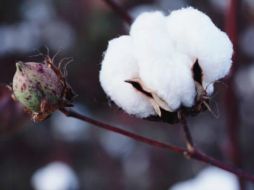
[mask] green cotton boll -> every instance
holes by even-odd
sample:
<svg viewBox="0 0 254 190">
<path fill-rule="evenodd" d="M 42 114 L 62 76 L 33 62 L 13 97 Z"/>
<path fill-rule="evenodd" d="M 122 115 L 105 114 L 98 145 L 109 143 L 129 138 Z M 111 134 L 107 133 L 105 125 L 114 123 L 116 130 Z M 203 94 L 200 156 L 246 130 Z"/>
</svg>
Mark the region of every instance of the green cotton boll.
<svg viewBox="0 0 254 190">
<path fill-rule="evenodd" d="M 38 63 L 34 62 L 16 62 L 16 72 L 13 79 L 13 92 L 16 99 L 26 108 L 33 113 L 35 112 L 37 113 L 41 112 L 42 106 L 41 107 L 42 102 L 46 102 L 51 108 L 57 108 L 57 106 L 61 100 L 61 95 L 64 87 L 61 81 L 52 68 L 45 64 Z"/>
</svg>

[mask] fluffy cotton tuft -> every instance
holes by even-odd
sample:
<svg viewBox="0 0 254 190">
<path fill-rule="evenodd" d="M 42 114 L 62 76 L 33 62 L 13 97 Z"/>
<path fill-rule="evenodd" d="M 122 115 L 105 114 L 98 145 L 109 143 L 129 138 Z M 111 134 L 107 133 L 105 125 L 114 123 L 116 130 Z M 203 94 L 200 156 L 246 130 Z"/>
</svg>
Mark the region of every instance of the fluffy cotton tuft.
<svg viewBox="0 0 254 190">
<path fill-rule="evenodd" d="M 218 28 L 214 24 L 209 17 L 200 11 L 191 7 L 187 8 L 174 11 L 167 17 L 167 27 L 169 35 L 173 42 L 175 46 L 176 50 L 188 55 L 193 59 L 197 59 L 203 72 L 203 86 L 208 92 L 210 95 L 213 91 L 213 83 L 219 79 L 223 78 L 229 72 L 232 62 L 233 47 L 231 42 L 227 35 Z"/>
<path fill-rule="evenodd" d="M 137 77 L 139 72 L 136 58 L 134 57 L 133 48 L 133 44 L 132 40 L 130 36 L 123 36 L 118 38 L 117 38 L 110 41 L 103 60 L 101 68 L 100 77 L 100 81 L 102 86 L 104 90 L 107 94 L 117 105 L 130 114 L 134 114 L 140 117 L 146 117 L 154 114 L 153 109 L 146 97 L 145 97 L 131 86 L 129 83 L 124 81 Z"/>
<path fill-rule="evenodd" d="M 160 12 L 153 12 L 151 13 L 144 13 L 138 17 L 131 27 L 130 34 L 133 40 L 134 48 L 134 53 L 137 59 L 140 70 L 139 75 L 143 82 L 164 100 L 172 110 L 176 110 L 182 104 L 185 106 L 192 106 L 194 102 L 195 90 L 194 82 L 192 78 L 192 74 L 187 64 L 191 64 L 192 60 L 187 56 L 175 50 L 173 46 L 172 41 L 169 37 L 166 26 L 166 20 L 164 15 Z"/>
<path fill-rule="evenodd" d="M 208 16 L 198 10 L 191 8 L 186 8 L 174 11 L 168 17 L 157 11 L 144 13 L 138 16 L 132 25 L 130 31 L 130 35 L 120 37 L 110 41 L 103 60 L 100 75 L 100 81 L 103 88 L 109 97 L 120 107 L 127 112 L 142 117 L 158 114 L 156 107 L 151 99 L 159 100 L 160 107 L 164 108 L 168 111 L 175 111 L 181 106 L 190 107 L 195 104 L 197 92 L 196 91 L 193 69 L 194 64 L 197 60 L 202 71 L 202 85 L 209 95 L 213 92 L 213 83 L 228 74 L 232 63 L 231 59 L 233 51 L 232 44 L 226 34 L 216 27 Z M 124 81 L 138 78 L 144 90 L 150 93 L 150 97 L 139 91 L 130 84 Z"/>
</svg>

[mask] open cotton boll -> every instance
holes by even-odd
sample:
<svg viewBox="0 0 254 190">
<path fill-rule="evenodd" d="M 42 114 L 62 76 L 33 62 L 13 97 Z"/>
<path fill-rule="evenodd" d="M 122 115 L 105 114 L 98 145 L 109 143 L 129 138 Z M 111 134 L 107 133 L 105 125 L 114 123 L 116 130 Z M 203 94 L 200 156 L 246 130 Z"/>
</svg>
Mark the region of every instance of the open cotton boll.
<svg viewBox="0 0 254 190">
<path fill-rule="evenodd" d="M 133 114 L 139 117 L 147 117 L 153 115 L 157 115 L 163 119 L 167 118 L 171 122 L 180 121 L 176 113 L 179 109 L 191 114 L 199 112 L 209 108 L 209 102 L 205 97 L 213 92 L 213 83 L 228 74 L 232 63 L 231 59 L 233 51 L 232 44 L 226 34 L 216 27 L 208 16 L 198 10 L 191 8 L 185 8 L 173 12 L 167 17 L 160 11 L 141 13 L 135 20 L 130 29 L 130 35 L 117 38 L 110 41 L 103 60 L 100 75 L 100 81 L 103 88 L 106 93 L 115 103 L 129 114 Z"/>
<path fill-rule="evenodd" d="M 195 86 L 192 77 L 192 73 L 188 66 L 193 62 L 189 57 L 181 53 L 175 51 L 172 41 L 168 34 L 166 26 L 166 17 L 160 12 L 142 13 L 135 21 L 131 27 L 130 34 L 133 40 L 134 47 L 134 51 L 139 67 L 139 73 L 141 80 L 161 98 L 168 104 L 172 111 L 176 110 L 182 104 L 188 107 L 193 106 L 195 95 Z"/>
<path fill-rule="evenodd" d="M 102 87 L 106 93 L 115 103 L 129 114 L 133 114 L 139 117 L 146 117 L 150 115 L 155 115 L 154 111 L 147 97 L 146 97 L 135 89 L 130 84 L 124 81 L 138 77 L 138 68 L 137 61 L 133 53 L 133 46 L 132 39 L 128 36 L 123 36 L 118 38 L 117 38 L 110 41 L 103 60 L 102 62 L 100 74 L 100 82 Z"/>
<path fill-rule="evenodd" d="M 232 59 L 233 49 L 232 44 L 227 35 L 218 28 L 215 25 L 208 16 L 201 12 L 193 8 L 189 7 L 190 8 L 186 8 L 174 11 L 167 17 L 167 26 L 168 32 L 177 50 L 187 54 L 193 58 L 191 59 L 197 59 L 203 72 L 203 86 L 205 90 L 208 85 L 208 93 L 212 93 L 213 89 L 212 84 L 217 80 L 224 77 L 229 72 L 232 62 L 231 57 Z"/>
</svg>

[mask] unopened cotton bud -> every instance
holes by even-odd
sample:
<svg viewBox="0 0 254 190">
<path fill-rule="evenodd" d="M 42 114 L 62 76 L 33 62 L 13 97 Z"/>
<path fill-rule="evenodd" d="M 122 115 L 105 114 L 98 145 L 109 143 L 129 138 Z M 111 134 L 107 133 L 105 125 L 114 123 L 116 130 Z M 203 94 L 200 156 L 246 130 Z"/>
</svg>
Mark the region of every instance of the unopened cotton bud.
<svg viewBox="0 0 254 190">
<path fill-rule="evenodd" d="M 41 121 L 47 118 L 51 113 L 57 109 L 62 107 L 69 106 L 72 98 L 72 96 L 69 100 L 66 96 L 73 93 L 71 89 L 66 82 L 60 71 L 55 66 L 51 64 L 31 62 L 16 62 L 16 72 L 13 79 L 13 92 L 14 98 L 22 104 L 25 108 L 32 116 L 35 121 Z"/>
<path fill-rule="evenodd" d="M 35 112 L 39 112 L 40 110 L 41 102 L 44 100 L 48 101 L 49 104 L 53 105 L 57 105 L 60 98 L 63 87 L 59 79 L 53 70 L 47 66 L 48 65 L 33 62 L 29 62 L 25 63 L 21 62 L 17 62 L 16 67 L 17 69 L 13 79 L 13 90 L 14 94 L 18 101 L 24 105 L 28 110 Z"/>
</svg>

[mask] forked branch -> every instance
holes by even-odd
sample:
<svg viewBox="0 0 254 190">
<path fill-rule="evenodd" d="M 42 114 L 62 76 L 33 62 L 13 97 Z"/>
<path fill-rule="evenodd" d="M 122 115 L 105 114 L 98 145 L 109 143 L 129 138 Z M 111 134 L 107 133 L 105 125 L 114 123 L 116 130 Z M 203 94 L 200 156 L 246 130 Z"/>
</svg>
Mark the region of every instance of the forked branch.
<svg viewBox="0 0 254 190">
<path fill-rule="evenodd" d="M 130 138 L 137 141 L 159 148 L 160 148 L 173 152 L 184 155 L 184 156 L 188 155 L 189 158 L 200 161 L 204 163 L 212 165 L 225 170 L 234 174 L 238 176 L 254 182 L 254 176 L 242 170 L 236 168 L 228 164 L 224 163 L 209 156 L 205 154 L 196 148 L 190 151 L 190 150 L 174 145 L 165 143 L 139 135 L 135 133 L 121 129 L 116 127 L 97 120 L 91 118 L 81 114 L 71 109 L 61 108 L 60 111 L 66 115 L 66 116 L 75 118 L 91 124 L 100 128 L 106 129 L 106 130 L 114 132 Z M 186 127 L 188 127 L 187 122 L 186 123 Z"/>
</svg>

